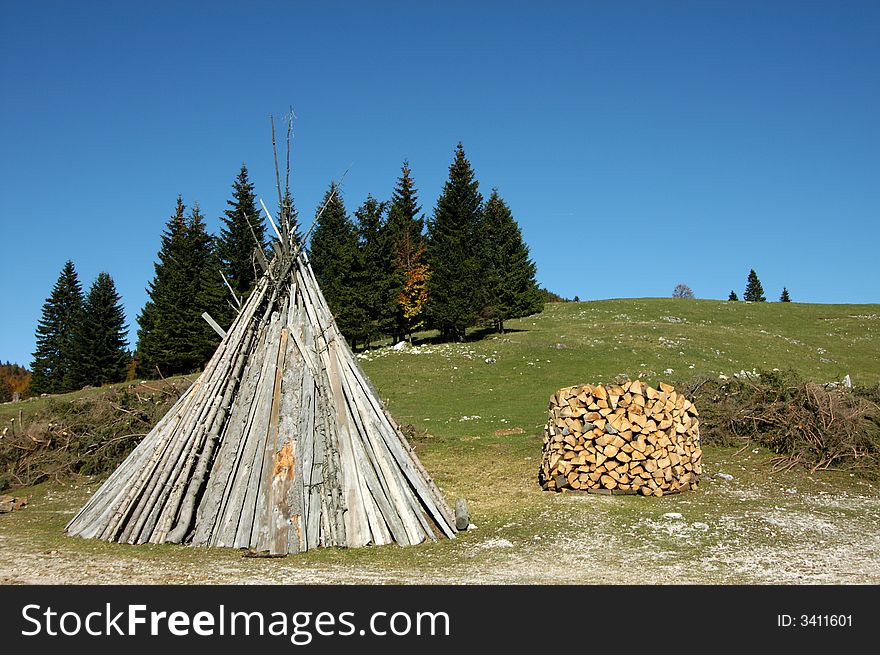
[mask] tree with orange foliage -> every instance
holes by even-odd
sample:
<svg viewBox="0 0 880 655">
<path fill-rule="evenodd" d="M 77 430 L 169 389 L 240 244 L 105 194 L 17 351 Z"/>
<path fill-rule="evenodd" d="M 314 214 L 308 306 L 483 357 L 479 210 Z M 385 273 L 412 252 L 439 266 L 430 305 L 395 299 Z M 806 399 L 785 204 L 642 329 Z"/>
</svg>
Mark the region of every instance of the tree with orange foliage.
<svg viewBox="0 0 880 655">
<path fill-rule="evenodd" d="M 403 318 L 404 337 L 412 344 L 412 333 L 424 325 L 424 311 L 428 298 L 428 287 L 431 274 L 430 268 L 422 261 L 425 250 L 423 242 L 417 250 L 410 266 L 403 269 L 404 277 L 403 287 L 397 298 L 397 303 Z"/>
<path fill-rule="evenodd" d="M 7 402 L 13 399 L 14 394 L 18 393 L 22 399 L 28 395 L 28 388 L 31 376 L 29 371 L 22 366 L 9 362 L 4 363 L 0 363 L 0 402 Z"/>
<path fill-rule="evenodd" d="M 395 341 L 404 338 L 411 340 L 411 333 L 423 324 L 423 317 L 427 295 L 427 280 L 430 275 L 426 262 L 426 241 L 423 234 L 424 221 L 418 201 L 417 194 L 408 162 L 404 161 L 399 178 L 390 202 L 386 231 L 394 252 L 392 276 L 395 293 L 394 321 L 390 327 Z"/>
</svg>

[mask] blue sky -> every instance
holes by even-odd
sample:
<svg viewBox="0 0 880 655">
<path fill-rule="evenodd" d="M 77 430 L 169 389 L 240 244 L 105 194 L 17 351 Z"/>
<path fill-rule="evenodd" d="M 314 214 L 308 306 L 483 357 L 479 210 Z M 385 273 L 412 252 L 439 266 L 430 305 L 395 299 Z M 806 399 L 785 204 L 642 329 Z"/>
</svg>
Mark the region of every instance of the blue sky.
<svg viewBox="0 0 880 655">
<path fill-rule="evenodd" d="M 343 195 L 350 212 L 370 194 L 388 198 L 404 158 L 409 159 L 425 212 L 431 212 L 460 139 L 486 195 L 496 185 L 519 220 L 543 285 L 565 296 L 585 299 L 666 296 L 682 281 L 700 297 L 724 299 L 732 288 L 741 294 L 750 268 L 755 268 L 771 300 L 787 285 L 795 302 L 880 303 L 880 270 L 875 261 L 880 232 L 880 2 L 734 1 L 564 2 L 56 2 L 3 0 L 0 4 L 0 192 L 0 359 L 29 364 L 41 307 L 67 258 L 73 260 L 86 288 L 103 269 L 116 281 L 134 332 L 163 227 L 180 193 L 189 206 L 197 201 L 215 231 L 239 167 L 246 161 L 261 196 L 275 206 L 268 114 L 282 115 L 291 104 L 296 114 L 292 185 L 301 220 L 309 223 L 330 180 L 350 166 Z"/>
</svg>

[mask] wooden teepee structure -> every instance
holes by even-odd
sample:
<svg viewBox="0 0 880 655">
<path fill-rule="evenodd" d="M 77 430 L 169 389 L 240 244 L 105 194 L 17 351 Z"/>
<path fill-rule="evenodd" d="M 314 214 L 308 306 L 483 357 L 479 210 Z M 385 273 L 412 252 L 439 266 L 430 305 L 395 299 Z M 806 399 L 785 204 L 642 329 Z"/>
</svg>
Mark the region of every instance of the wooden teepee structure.
<svg viewBox="0 0 880 655">
<path fill-rule="evenodd" d="M 258 254 L 265 271 L 198 379 L 66 526 L 67 534 L 128 543 L 190 543 L 194 545 L 248 548 L 271 554 L 295 553 L 319 546 L 355 547 L 396 542 L 405 545 L 456 534 L 452 512 L 367 379 L 336 325 L 305 255 L 293 242 L 290 219 L 282 214 L 279 229 L 269 216 L 278 238 L 271 264 Z"/>
</svg>

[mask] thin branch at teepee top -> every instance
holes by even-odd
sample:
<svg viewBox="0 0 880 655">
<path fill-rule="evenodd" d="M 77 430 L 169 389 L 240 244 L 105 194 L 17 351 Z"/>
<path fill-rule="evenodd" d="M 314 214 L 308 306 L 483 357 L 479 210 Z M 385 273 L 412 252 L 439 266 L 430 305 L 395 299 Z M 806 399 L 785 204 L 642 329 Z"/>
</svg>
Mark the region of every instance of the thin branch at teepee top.
<svg viewBox="0 0 880 655">
<path fill-rule="evenodd" d="M 350 165 L 344 172 L 340 179 L 339 183 L 333 185 L 332 190 L 328 198 L 316 216 L 309 228 L 303 236 L 302 241 L 303 247 L 308 237 L 321 217 L 323 213 L 335 195 L 345 178 L 351 167 Z"/>
<path fill-rule="evenodd" d="M 285 203 L 289 195 L 290 162 L 291 146 L 293 138 L 293 124 L 294 114 L 292 106 L 289 106 L 287 138 L 286 160 L 285 177 L 285 192 L 284 197 Z M 290 215 L 279 217 L 282 221 L 286 218 L 289 222 Z M 291 213 L 289 206 L 287 209 L 287 214 Z"/>
<path fill-rule="evenodd" d="M 288 251 L 290 254 L 286 267 L 283 268 L 278 279 L 284 278 L 292 265 L 299 257 L 305 249 L 306 240 L 313 229 L 321 217 L 332 199 L 336 193 L 339 186 L 338 184 L 333 184 L 331 193 L 317 214 L 315 218 L 302 240 L 295 244 L 291 243 Z M 340 180 L 340 185 L 350 169 L 350 166 L 343 174 Z"/>
<path fill-rule="evenodd" d="M 241 302 L 238 296 L 235 292 L 232 287 L 222 270 L 219 270 L 220 274 L 226 286 L 229 290 L 238 307 L 239 311 L 241 308 Z"/>
<path fill-rule="evenodd" d="M 249 220 L 247 222 L 251 233 L 255 243 L 256 244 L 255 253 L 257 260 L 264 272 L 269 272 L 269 267 L 263 252 L 264 245 L 257 237 L 252 225 Z"/>
<path fill-rule="evenodd" d="M 281 243 L 284 244 L 285 240 L 274 221 L 272 216 L 261 197 L 260 202 L 268 218 L 270 223 L 278 238 Z"/>
<path fill-rule="evenodd" d="M 271 137 L 276 179 L 276 184 L 279 200 L 279 206 L 283 206 L 284 199 L 283 201 L 280 179 L 277 151 L 275 133 L 275 129 L 274 116 L 270 115 L 271 133 Z"/>
</svg>

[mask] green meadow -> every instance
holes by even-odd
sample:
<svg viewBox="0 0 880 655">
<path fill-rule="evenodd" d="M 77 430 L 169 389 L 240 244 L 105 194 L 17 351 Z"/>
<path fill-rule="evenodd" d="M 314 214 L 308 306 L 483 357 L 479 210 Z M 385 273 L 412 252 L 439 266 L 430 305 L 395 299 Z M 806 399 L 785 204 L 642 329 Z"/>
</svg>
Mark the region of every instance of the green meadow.
<svg viewBox="0 0 880 655">
<path fill-rule="evenodd" d="M 876 484 L 841 471 L 775 473 L 769 461 L 774 454 L 750 443 L 740 448 L 704 447 L 705 474 L 698 490 L 664 498 L 612 497 L 542 492 L 536 481 L 548 397 L 559 387 L 629 376 L 652 383 L 773 369 L 793 369 L 808 379 L 825 383 L 849 375 L 856 386 L 880 384 L 880 305 L 819 305 L 659 299 L 628 299 L 547 305 L 543 314 L 509 322 L 505 334 L 478 335 L 462 343 L 436 344 L 429 333 L 417 335 L 414 346 L 397 350 L 386 345 L 357 355 L 397 421 L 406 427 L 425 466 L 450 501 L 467 498 L 475 527 L 450 540 L 403 548 L 395 546 L 349 550 L 318 550 L 280 560 L 245 559 L 239 551 L 171 546 L 127 546 L 64 537 L 64 524 L 100 482 L 98 478 L 46 483 L 12 493 L 29 496 L 29 507 L 0 517 L 0 545 L 7 555 L 0 567 L 0 583 L 30 583 L 53 578 L 61 582 L 216 583 L 254 582 L 477 583 L 721 583 L 878 583 L 880 577 L 880 492 Z M 47 398 L 0 407 L 3 426 L 21 410 L 25 421 L 47 408 Z M 68 394 L 68 400 L 101 391 L 91 390 Z"/>
</svg>

